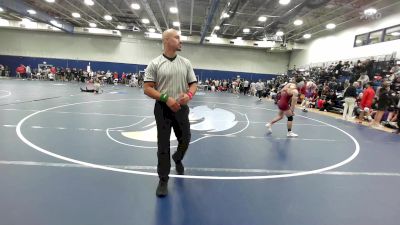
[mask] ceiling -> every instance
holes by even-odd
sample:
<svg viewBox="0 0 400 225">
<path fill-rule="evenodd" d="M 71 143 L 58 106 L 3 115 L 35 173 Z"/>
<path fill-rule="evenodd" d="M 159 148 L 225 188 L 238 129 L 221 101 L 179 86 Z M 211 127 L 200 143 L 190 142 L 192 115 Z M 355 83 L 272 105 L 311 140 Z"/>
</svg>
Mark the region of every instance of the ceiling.
<svg viewBox="0 0 400 225">
<path fill-rule="evenodd" d="M 16 0 L 26 3 L 34 10 L 43 12 L 48 15 L 55 18 L 61 22 L 68 23 L 76 27 L 88 27 L 89 22 L 96 23 L 98 28 L 111 29 L 117 29 L 118 24 L 126 26 L 125 30 L 131 30 L 136 27 L 143 31 L 147 31 L 151 28 L 160 31 L 173 27 L 174 20 L 180 22 L 180 29 L 183 35 L 190 35 L 201 36 L 206 29 L 205 37 L 215 33 L 218 37 L 233 39 L 241 36 L 244 40 L 261 40 L 266 37 L 273 37 L 279 29 L 284 32 L 283 40 L 288 41 L 292 40 L 301 41 L 304 34 L 309 33 L 314 37 L 327 32 L 325 27 L 326 23 L 335 23 L 339 26 L 343 26 L 350 21 L 361 20 L 361 14 L 365 8 L 373 7 L 379 11 L 400 3 L 399 0 L 293 0 L 287 5 L 281 5 L 278 0 L 93 0 L 94 6 L 86 6 L 83 0 L 57 0 L 53 3 L 49 3 L 44 0 Z M 26 16 L 5 9 L 0 15 L 3 19 L 21 19 Z M 297 19 L 303 20 L 303 24 L 297 27 L 292 23 Z M 134 10 L 129 6 L 133 3 L 140 4 L 140 9 Z M 178 13 L 174 14 L 169 11 L 169 7 L 178 7 Z M 112 21 L 106 21 L 103 17 L 107 14 L 112 15 Z M 76 19 L 70 14 L 74 12 L 80 13 L 81 17 Z M 257 20 L 260 16 L 268 17 L 264 23 Z M 145 18 L 149 19 L 150 23 L 146 24 L 141 21 Z M 227 13 L 230 17 L 222 18 L 223 13 Z M 249 33 L 243 33 L 244 28 L 250 29 Z M 220 30 L 214 30 L 215 26 L 219 26 Z"/>
</svg>

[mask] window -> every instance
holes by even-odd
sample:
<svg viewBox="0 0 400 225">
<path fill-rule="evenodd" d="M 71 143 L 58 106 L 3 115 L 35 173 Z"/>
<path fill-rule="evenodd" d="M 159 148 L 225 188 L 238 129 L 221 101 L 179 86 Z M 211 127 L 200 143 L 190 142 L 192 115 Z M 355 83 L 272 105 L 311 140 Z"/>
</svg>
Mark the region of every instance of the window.
<svg viewBox="0 0 400 225">
<path fill-rule="evenodd" d="M 373 44 L 377 43 L 382 42 L 382 40 L 383 30 L 378 30 L 380 31 L 375 31 L 370 33 L 369 40 L 369 44 Z"/>
<path fill-rule="evenodd" d="M 357 35 L 355 40 L 354 47 L 358 47 L 360 46 L 367 45 L 368 43 L 368 32 L 367 34 Z"/>
<path fill-rule="evenodd" d="M 395 25 L 397 26 L 394 26 L 375 31 L 370 32 L 365 34 L 356 35 L 355 38 L 354 43 L 354 47 L 358 47 L 373 44 L 400 39 L 400 25 Z"/>
<path fill-rule="evenodd" d="M 385 34 L 384 41 L 390 41 L 400 39 L 400 25 L 398 26 L 396 26 L 391 28 L 387 28 Z"/>
</svg>

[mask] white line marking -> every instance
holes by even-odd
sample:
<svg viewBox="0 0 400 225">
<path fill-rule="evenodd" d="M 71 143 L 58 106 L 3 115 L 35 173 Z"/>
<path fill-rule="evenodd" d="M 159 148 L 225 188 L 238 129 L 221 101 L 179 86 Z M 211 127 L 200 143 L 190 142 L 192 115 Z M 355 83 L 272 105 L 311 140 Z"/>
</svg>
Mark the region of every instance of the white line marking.
<svg viewBox="0 0 400 225">
<path fill-rule="evenodd" d="M 329 125 L 319 124 L 306 124 L 302 123 L 304 124 L 298 123 L 293 123 L 293 126 L 309 126 L 322 127 L 326 127 Z M 287 123 L 275 123 L 274 125 L 276 124 L 287 125 Z M 266 123 L 265 121 L 264 124 Z"/>
<path fill-rule="evenodd" d="M 297 138 L 287 137 L 278 138 L 280 137 L 273 138 L 275 137 L 269 137 L 272 139 L 284 140 L 287 139 L 293 140 L 310 141 L 322 141 L 333 142 L 337 142 L 341 140 L 327 139 L 312 139 L 308 138 L 310 139 L 295 137 Z M 254 136 L 247 136 L 245 137 L 256 139 L 264 139 L 268 137 L 262 136 L 258 137 Z M 344 141 L 343 139 L 342 141 Z"/>
<path fill-rule="evenodd" d="M 31 114 L 22 119 L 18 124 L 16 128 L 16 132 L 18 136 L 24 143 L 33 148 L 43 153 L 54 157 L 59 159 L 78 164 L 95 168 L 117 172 L 153 176 L 158 176 L 158 174 L 156 173 L 145 172 L 129 170 L 114 168 L 86 162 L 62 156 L 46 150 L 34 144 L 24 137 L 21 131 L 22 124 L 31 117 L 43 112 L 59 108 L 75 105 L 83 104 L 104 102 L 127 101 L 148 101 L 148 99 L 118 99 L 116 100 L 104 100 L 84 102 L 70 104 L 57 106 L 45 109 Z M 182 175 L 175 175 L 171 174 L 170 177 L 182 178 L 199 179 L 229 180 L 239 180 L 262 179 L 268 179 L 281 178 L 301 176 L 320 173 L 337 168 L 350 162 L 359 154 L 360 148 L 359 144 L 356 139 L 345 131 L 337 127 L 321 121 L 303 116 L 302 117 L 322 123 L 332 127 L 342 132 L 348 136 L 352 139 L 356 147 L 355 151 L 350 157 L 339 163 L 326 167 L 318 169 L 307 171 L 295 173 L 287 174 L 269 175 L 263 176 L 229 176 L 225 177 L 215 176 L 204 176 Z M 233 104 L 213 102 L 206 102 L 211 103 L 226 105 L 233 105 Z M 234 104 L 237 106 L 241 106 L 249 109 L 249 106 Z M 276 111 L 270 109 L 262 108 L 263 110 Z"/>
<path fill-rule="evenodd" d="M 61 111 L 51 111 L 51 113 L 69 114 L 88 115 L 110 116 L 127 117 L 151 118 L 153 118 L 153 116 L 149 116 L 130 114 L 121 114 L 103 113 L 99 113 L 87 112 L 89 113 L 81 112 Z M 294 123 L 295 126 L 305 126 L 324 127 L 328 127 L 328 125 L 320 124 L 314 124 L 298 123 Z M 253 124 L 264 124 L 267 122 L 265 121 L 255 121 L 241 120 L 237 120 L 237 122 L 241 122 Z M 25 111 L 36 112 L 41 110 L 36 110 L 16 109 L 0 109 L 0 110 L 15 111 Z M 279 122 L 274 125 L 285 125 L 288 123 L 281 122 Z M 224 120 L 213 120 L 216 121 L 226 121 Z M 67 106 L 70 103 L 66 103 Z"/>
<path fill-rule="evenodd" d="M 92 131 L 104 131 L 101 129 L 93 128 L 95 129 L 89 129 Z"/>
<path fill-rule="evenodd" d="M 204 172 L 216 172 L 239 173 L 256 173 L 279 174 L 288 174 L 292 173 L 305 172 L 298 170 L 277 170 L 255 169 L 245 169 L 223 168 L 203 168 L 189 167 L 185 167 L 185 170 L 189 171 Z M 53 163 L 45 162 L 23 161 L 0 161 L 0 165 L 7 165 L 30 166 L 53 167 L 57 167 L 66 168 L 64 167 L 73 168 L 92 168 L 78 164 L 68 163 Z M 378 172 L 357 172 L 335 171 L 326 171 L 317 174 L 330 175 L 358 176 L 389 176 L 400 177 L 400 173 Z M 157 170 L 157 166 L 147 166 L 125 165 L 104 165 L 109 167 L 125 169 L 150 170 Z M 175 168 L 171 168 L 172 170 Z"/>
<path fill-rule="evenodd" d="M 0 96 L 0 98 L 4 98 L 12 95 L 13 94 L 9 91 L 5 90 L 0 90 L 0 92 L 5 92 L 6 94 L 2 96 Z"/>
<path fill-rule="evenodd" d="M 320 141 L 333 142 L 344 141 L 344 140 L 324 139 L 315 139 L 295 138 L 290 138 L 284 137 L 286 138 L 270 138 L 272 139 L 281 140 L 287 139 L 305 141 Z M 116 142 L 120 144 L 125 145 L 136 147 L 149 148 L 157 148 L 155 147 L 137 146 L 124 143 L 114 139 L 110 134 L 109 138 Z M 85 131 L 89 130 L 92 131 L 100 131 L 98 132 L 104 131 L 103 129 L 99 129 L 95 128 L 94 129 L 82 128 L 78 128 L 78 130 Z M 254 139 L 264 139 L 269 137 L 261 136 L 258 137 L 254 136 L 242 136 L 244 137 Z M 113 128 L 108 128 L 106 131 L 108 136 L 110 132 L 125 132 L 125 130 L 107 130 Z M 209 137 L 217 137 L 222 135 L 204 134 L 204 136 Z M 240 137 L 240 136 L 228 134 L 227 133 L 226 137 Z M 2 125 L 5 127 L 16 127 L 16 125 Z M 36 126 L 32 126 L 32 128 L 44 128 L 46 127 Z M 138 124 L 136 123 L 125 127 L 129 127 Z M 57 128 L 55 129 L 60 129 L 62 130 L 67 128 Z M 142 120 L 137 123 L 141 123 L 144 119 L 142 119 Z M 175 147 L 177 146 L 173 146 L 171 147 Z"/>
<path fill-rule="evenodd" d="M 2 125 L 5 127 L 16 127 L 18 125 Z"/>
<path fill-rule="evenodd" d="M 111 116 L 128 117 L 134 117 L 153 118 L 153 116 L 148 116 L 129 114 L 119 114 L 101 113 L 95 113 L 91 112 L 87 113 L 83 112 L 79 112 L 61 111 L 52 111 L 51 113 L 69 114 L 87 115 L 92 115 L 107 116 Z M 41 110 L 35 110 L 17 109 L 0 109 L 0 110 L 13 111 L 24 111 L 37 112 Z M 70 104 L 68 103 L 67 103 L 68 105 Z"/>
<path fill-rule="evenodd" d="M 36 129 L 52 129 L 65 130 L 69 130 L 72 128 L 58 127 L 49 127 L 35 126 L 31 126 L 31 128 Z M 95 128 L 73 128 L 74 130 L 77 129 L 75 130 L 86 131 L 94 131 L 101 132 L 105 131 L 103 129 Z M 3 125 L 4 127 L 8 127 L 13 128 L 17 127 L 17 125 Z M 120 131 L 123 132 L 123 131 L 124 130 Z"/>
<path fill-rule="evenodd" d="M 91 113 L 93 112 L 88 113 L 78 112 L 60 111 L 52 111 L 52 113 L 70 114 L 86 115 L 90 115 L 107 116 L 111 116 L 128 117 L 135 117 L 152 118 L 152 116 L 135 115 L 133 114 L 113 114 L 107 113 L 109 114 L 103 113 Z M 72 105 L 77 103 L 72 103 L 70 104 L 65 104 L 68 105 Z"/>
<path fill-rule="evenodd" d="M 5 108 L 7 109 L 2 109 L 0 110 L 9 111 L 25 111 L 36 112 L 40 110 L 33 110 L 19 109 Z"/>
</svg>

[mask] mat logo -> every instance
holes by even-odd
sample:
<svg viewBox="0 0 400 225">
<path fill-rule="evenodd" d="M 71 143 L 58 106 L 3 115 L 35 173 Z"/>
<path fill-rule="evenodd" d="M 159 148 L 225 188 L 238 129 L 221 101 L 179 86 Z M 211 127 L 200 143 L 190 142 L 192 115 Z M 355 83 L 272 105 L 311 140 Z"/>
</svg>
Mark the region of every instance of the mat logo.
<svg viewBox="0 0 400 225">
<path fill-rule="evenodd" d="M 239 122 L 238 119 L 244 116 L 237 113 L 219 108 L 212 108 L 204 105 L 202 106 L 198 106 L 190 109 L 189 120 L 191 124 L 192 142 L 193 142 L 208 135 L 226 135 L 228 131 L 233 132 L 238 131 L 242 126 L 238 126 Z M 157 127 L 154 118 L 147 118 L 139 123 L 125 128 L 124 131 L 116 132 L 111 132 L 121 138 L 136 141 L 134 143 L 141 142 L 141 146 L 147 143 L 153 146 L 157 143 Z M 170 139 L 172 141 L 176 141 L 176 137 L 172 128 Z"/>
</svg>

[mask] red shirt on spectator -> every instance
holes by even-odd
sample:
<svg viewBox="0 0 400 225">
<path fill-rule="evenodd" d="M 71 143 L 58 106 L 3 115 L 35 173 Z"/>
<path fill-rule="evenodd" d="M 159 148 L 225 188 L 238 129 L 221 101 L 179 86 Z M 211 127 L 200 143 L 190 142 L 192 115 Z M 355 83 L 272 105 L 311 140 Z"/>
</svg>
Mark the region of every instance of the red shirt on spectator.
<svg viewBox="0 0 400 225">
<path fill-rule="evenodd" d="M 26 73 L 26 69 L 24 65 L 21 64 L 18 68 L 17 66 L 16 72 L 20 74 L 22 74 Z"/>
<path fill-rule="evenodd" d="M 323 106 L 325 102 L 325 100 L 321 99 L 319 99 L 317 103 L 317 105 L 319 109 L 323 108 Z"/>
<path fill-rule="evenodd" d="M 373 101 L 373 100 L 375 96 L 375 92 L 372 87 L 369 87 L 365 90 L 364 90 L 360 105 L 361 105 L 361 109 L 362 109 L 366 108 L 364 107 L 371 108 Z"/>
<path fill-rule="evenodd" d="M 55 67 L 51 67 L 50 71 L 52 74 L 56 74 L 57 71 Z"/>
</svg>

